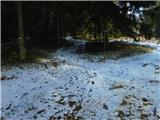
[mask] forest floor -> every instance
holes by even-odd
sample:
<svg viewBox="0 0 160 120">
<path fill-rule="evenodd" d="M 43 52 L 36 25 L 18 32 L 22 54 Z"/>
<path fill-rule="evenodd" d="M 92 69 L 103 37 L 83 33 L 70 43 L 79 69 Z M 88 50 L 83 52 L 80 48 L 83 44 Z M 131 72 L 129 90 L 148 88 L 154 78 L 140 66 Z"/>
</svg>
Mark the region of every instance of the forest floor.
<svg viewBox="0 0 160 120">
<path fill-rule="evenodd" d="M 56 51 L 44 52 L 48 57 L 38 60 L 41 62 L 37 62 L 8 66 L 2 66 L 1 89 L 1 93 L 2 97 L 1 102 L 1 110 L 2 120 L 54 120 L 132 120 L 156 120 L 160 119 L 160 45 L 153 43 L 137 43 L 143 45 L 147 45 L 153 47 L 154 49 L 140 54 L 128 55 L 130 49 L 121 50 L 116 52 L 89 54 L 91 53 L 80 54 L 76 53 L 74 49 L 70 48 L 61 48 Z"/>
</svg>

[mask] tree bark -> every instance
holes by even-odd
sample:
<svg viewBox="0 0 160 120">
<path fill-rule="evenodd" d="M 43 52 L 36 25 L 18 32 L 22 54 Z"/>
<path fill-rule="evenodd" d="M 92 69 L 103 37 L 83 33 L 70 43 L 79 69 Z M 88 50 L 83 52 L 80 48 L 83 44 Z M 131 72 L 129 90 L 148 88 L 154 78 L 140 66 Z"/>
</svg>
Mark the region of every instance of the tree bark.
<svg viewBox="0 0 160 120">
<path fill-rule="evenodd" d="M 16 2 L 17 6 L 18 20 L 18 33 L 19 31 L 18 38 L 19 46 L 20 60 L 22 60 L 26 59 L 26 50 L 24 40 L 24 36 L 23 21 L 23 7 L 21 2 L 18 1 Z"/>
<path fill-rule="evenodd" d="M 101 24 L 102 24 L 101 30 L 102 34 L 102 38 L 104 43 L 104 53 L 106 50 L 106 41 L 104 27 L 105 29 L 104 24 L 104 16 L 102 16 Z"/>
</svg>

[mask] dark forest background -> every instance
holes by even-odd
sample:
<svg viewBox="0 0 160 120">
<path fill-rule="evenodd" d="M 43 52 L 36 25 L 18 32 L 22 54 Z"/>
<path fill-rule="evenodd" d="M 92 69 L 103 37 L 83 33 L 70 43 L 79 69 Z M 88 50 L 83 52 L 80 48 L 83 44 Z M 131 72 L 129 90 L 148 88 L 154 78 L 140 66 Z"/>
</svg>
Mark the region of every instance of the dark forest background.
<svg viewBox="0 0 160 120">
<path fill-rule="evenodd" d="M 24 46 L 26 51 L 36 46 L 49 46 L 55 48 L 62 46 L 65 42 L 65 36 L 73 36 L 76 38 L 81 38 L 89 40 L 104 41 L 107 45 L 109 39 L 113 39 L 121 37 L 130 37 L 137 41 L 139 40 L 139 36 L 147 40 L 154 38 L 158 39 L 160 36 L 160 6 L 159 2 L 155 1 L 145 2 L 132 1 L 122 2 L 115 2 L 111 1 L 107 2 L 103 1 L 99 2 L 97 1 L 79 2 L 49 1 L 45 2 L 41 1 L 19 2 L 9 2 L 1 1 L 1 34 L 2 52 L 9 48 L 13 48 L 17 50 L 21 51 L 19 36 L 24 36 Z M 20 21 L 24 21 L 22 25 Z M 17 26 L 21 26 L 20 28 Z"/>
</svg>

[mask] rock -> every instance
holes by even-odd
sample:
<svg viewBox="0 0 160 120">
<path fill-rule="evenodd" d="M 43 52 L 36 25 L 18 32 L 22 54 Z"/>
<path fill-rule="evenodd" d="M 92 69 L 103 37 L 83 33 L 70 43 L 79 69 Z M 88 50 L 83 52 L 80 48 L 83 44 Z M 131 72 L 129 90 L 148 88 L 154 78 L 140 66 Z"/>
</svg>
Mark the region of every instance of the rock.
<svg viewBox="0 0 160 120">
<path fill-rule="evenodd" d="M 142 67 L 145 67 L 149 65 L 149 63 L 145 63 L 145 65 L 144 63 Z"/>
<path fill-rule="evenodd" d="M 120 84 L 112 84 L 112 87 L 108 89 L 110 90 L 115 89 L 125 88 L 124 87 L 124 85 Z"/>
<path fill-rule="evenodd" d="M 148 102 L 148 101 L 146 98 L 142 98 L 143 103 L 144 102 Z"/>
<path fill-rule="evenodd" d="M 95 84 L 95 82 L 93 81 L 90 82 L 93 84 Z"/>
<path fill-rule="evenodd" d="M 108 110 L 108 107 L 104 102 L 103 107 L 104 109 Z"/>
<path fill-rule="evenodd" d="M 151 80 L 148 82 L 153 83 L 159 83 L 160 81 L 156 80 Z"/>
</svg>

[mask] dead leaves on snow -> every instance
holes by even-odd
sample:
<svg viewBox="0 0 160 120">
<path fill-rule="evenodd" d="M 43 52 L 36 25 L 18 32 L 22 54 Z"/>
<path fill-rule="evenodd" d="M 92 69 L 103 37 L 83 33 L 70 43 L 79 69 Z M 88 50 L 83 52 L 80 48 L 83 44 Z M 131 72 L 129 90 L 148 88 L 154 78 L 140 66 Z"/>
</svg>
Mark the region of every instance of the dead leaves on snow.
<svg viewBox="0 0 160 120">
<path fill-rule="evenodd" d="M 14 75 L 10 76 L 12 77 L 7 77 L 3 75 L 0 77 L 0 80 L 12 80 L 14 78 L 18 78 Z"/>
<path fill-rule="evenodd" d="M 156 110 L 156 106 L 154 110 L 151 109 L 149 110 L 145 108 L 150 108 L 150 107 L 152 104 L 152 100 L 147 97 L 138 98 L 137 96 L 131 95 L 127 95 L 122 98 L 122 102 L 120 103 L 120 107 L 116 110 L 117 114 L 117 118 L 118 116 L 121 120 L 132 119 L 148 120 L 150 119 L 148 118 L 157 118 L 158 120 L 158 115 Z"/>
<path fill-rule="evenodd" d="M 141 66 L 144 67 L 148 67 L 149 65 L 153 65 L 153 66 L 155 69 L 154 74 L 159 74 L 160 72 L 160 66 L 152 63 L 145 63 Z"/>
</svg>

